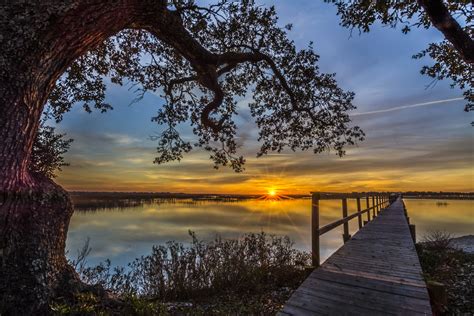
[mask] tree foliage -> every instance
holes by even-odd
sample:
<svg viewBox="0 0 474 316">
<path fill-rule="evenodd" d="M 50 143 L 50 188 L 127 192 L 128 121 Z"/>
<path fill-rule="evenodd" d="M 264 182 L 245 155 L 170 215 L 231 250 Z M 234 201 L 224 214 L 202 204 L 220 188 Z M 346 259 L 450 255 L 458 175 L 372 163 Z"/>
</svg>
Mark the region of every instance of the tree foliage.
<svg viewBox="0 0 474 316">
<path fill-rule="evenodd" d="M 55 173 L 58 169 L 60 172 L 64 166 L 68 166 L 69 164 L 65 162 L 64 155 L 69 148 L 71 143 L 73 140 L 64 138 L 65 134 L 61 134 L 56 132 L 54 127 L 46 125 L 46 118 L 41 121 L 40 127 L 33 145 L 29 168 L 32 172 L 41 174 L 49 178 L 56 177 Z"/>
<path fill-rule="evenodd" d="M 443 41 L 429 44 L 427 48 L 412 57 L 417 59 L 429 56 L 434 60 L 434 64 L 422 67 L 421 73 L 430 76 L 435 80 L 452 79 L 452 87 L 456 86 L 463 90 L 463 95 L 467 102 L 465 111 L 474 110 L 474 56 L 474 17 L 472 0 L 436 0 L 400 1 L 384 0 L 370 1 L 366 0 L 360 1 L 324 0 L 337 6 L 338 14 L 341 18 L 341 25 L 348 28 L 357 29 L 361 32 L 369 32 L 374 23 L 379 22 L 393 28 L 401 26 L 401 31 L 405 34 L 409 32 L 414 28 L 427 28 L 436 27 L 446 37 Z"/>
<path fill-rule="evenodd" d="M 148 90 L 159 93 L 166 102 L 151 120 L 166 127 L 158 139 L 156 163 L 179 160 L 194 147 L 200 147 L 208 151 L 216 167 L 228 165 L 236 171 L 242 170 L 245 159 L 237 154 L 238 148 L 235 138 L 238 129 L 234 120 L 237 113 L 237 97 L 244 97 L 250 90 L 254 99 L 249 105 L 251 114 L 259 128 L 260 156 L 272 151 L 281 151 L 286 148 L 307 150 L 311 149 L 316 153 L 332 149 L 340 156 L 344 155 L 344 147 L 364 139 L 364 134 L 358 126 L 351 126 L 348 111 L 355 108 L 352 103 L 353 93 L 344 91 L 338 87 L 334 74 L 325 74 L 320 72 L 317 64 L 319 56 L 314 52 L 311 43 L 306 49 L 298 50 L 288 36 L 291 26 L 280 27 L 274 7 L 257 6 L 253 0 L 238 1 L 222 0 L 206 7 L 200 6 L 193 0 L 168 0 L 167 9 L 179 18 L 186 32 L 192 39 L 187 47 L 175 45 L 172 38 L 164 38 L 141 27 L 126 29 L 108 39 L 98 47 L 77 59 L 59 80 L 49 99 L 54 118 L 58 121 L 77 102 L 81 102 L 87 112 L 94 108 L 105 112 L 113 107 L 105 102 L 106 85 L 103 78 L 110 78 L 111 83 L 135 87 L 138 102 Z M 190 123 L 198 140 L 193 143 L 182 138 L 179 132 L 179 124 Z M 196 49 L 193 45 L 195 41 L 199 44 Z"/>
</svg>

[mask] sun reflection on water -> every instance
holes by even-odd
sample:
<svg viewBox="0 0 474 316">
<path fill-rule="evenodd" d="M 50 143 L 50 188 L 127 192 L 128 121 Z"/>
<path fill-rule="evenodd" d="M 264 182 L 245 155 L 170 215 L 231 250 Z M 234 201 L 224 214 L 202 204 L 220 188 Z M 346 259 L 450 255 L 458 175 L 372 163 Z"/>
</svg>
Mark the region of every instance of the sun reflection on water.
<svg viewBox="0 0 474 316">
<path fill-rule="evenodd" d="M 67 240 L 67 248 L 72 259 L 83 245 L 85 239 L 89 236 L 92 250 L 87 262 L 92 265 L 108 258 L 112 260 L 112 264 L 124 266 L 135 258 L 149 253 L 153 245 L 162 244 L 171 240 L 189 243 L 188 229 L 194 231 L 200 239 L 213 240 L 218 234 L 224 238 L 236 238 L 246 233 L 263 231 L 269 234 L 290 236 L 296 248 L 309 251 L 310 245 L 311 199 L 284 199 L 279 192 L 274 193 L 279 199 L 259 199 L 228 202 L 214 201 L 174 201 L 150 203 L 141 206 L 116 209 L 98 209 L 92 212 L 76 211 L 72 217 Z M 417 227 L 417 235 L 422 237 L 430 227 L 438 229 L 444 227 L 453 234 L 465 234 L 471 232 L 474 224 L 473 210 L 473 201 L 465 201 L 449 202 L 448 207 L 438 208 L 435 201 L 419 200 L 411 200 L 406 202 L 410 216 Z M 322 226 L 342 217 L 341 200 L 322 200 L 320 206 L 320 225 Z M 342 228 L 340 227 L 321 236 L 321 259 L 325 259 L 342 244 Z M 355 200 L 348 200 L 349 214 L 355 212 L 356 204 Z M 357 220 L 350 222 L 350 233 L 353 234 L 357 229 Z"/>
</svg>

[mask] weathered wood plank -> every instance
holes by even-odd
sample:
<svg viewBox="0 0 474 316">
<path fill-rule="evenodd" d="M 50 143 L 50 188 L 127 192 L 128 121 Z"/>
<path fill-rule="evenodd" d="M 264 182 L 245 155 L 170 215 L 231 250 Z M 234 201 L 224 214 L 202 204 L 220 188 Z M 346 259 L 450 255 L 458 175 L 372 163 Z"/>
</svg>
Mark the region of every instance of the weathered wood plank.
<svg viewBox="0 0 474 316">
<path fill-rule="evenodd" d="M 297 290 L 312 294 L 325 293 L 326 297 L 344 301 L 350 296 L 352 304 L 361 307 L 380 308 L 381 311 L 390 310 L 396 310 L 403 306 L 403 309 L 418 312 L 424 311 L 425 303 L 425 297 L 418 298 L 404 295 L 399 295 L 392 293 L 382 292 L 372 288 L 367 287 L 350 286 L 330 281 L 320 280 L 312 281 L 306 282 Z M 334 293 L 339 293 L 339 295 L 334 295 Z"/>
<path fill-rule="evenodd" d="M 427 298 L 427 294 L 424 289 L 419 287 L 407 286 L 401 283 L 391 281 L 372 279 L 368 283 L 366 278 L 361 277 L 347 274 L 344 274 L 344 278 L 338 277 L 338 275 L 328 271 L 322 270 L 317 274 L 312 275 L 307 279 L 320 280 L 324 280 L 336 283 L 344 284 L 350 286 L 371 288 L 381 292 L 393 293 L 399 295 L 404 295 L 412 297 L 422 298 L 423 299 Z"/>
<path fill-rule="evenodd" d="M 279 315 L 385 315 L 389 314 L 398 315 L 432 315 L 426 285 L 423 279 L 419 262 L 410 232 L 401 200 L 399 199 L 387 208 L 382 210 L 375 219 L 360 229 L 357 233 L 311 274 L 293 294 Z"/>
</svg>

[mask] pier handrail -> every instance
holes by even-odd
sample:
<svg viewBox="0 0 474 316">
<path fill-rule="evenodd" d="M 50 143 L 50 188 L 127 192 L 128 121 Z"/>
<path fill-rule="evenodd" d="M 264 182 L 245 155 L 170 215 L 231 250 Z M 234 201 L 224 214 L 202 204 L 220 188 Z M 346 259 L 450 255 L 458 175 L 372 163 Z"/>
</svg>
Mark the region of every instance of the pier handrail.
<svg viewBox="0 0 474 316">
<path fill-rule="evenodd" d="M 350 193 L 338 193 L 316 192 L 311 192 L 312 196 L 311 234 L 312 265 L 317 268 L 320 264 L 320 236 L 343 224 L 343 239 L 344 243 L 348 241 L 351 236 L 349 233 L 349 221 L 357 217 L 359 229 L 364 225 L 371 221 L 371 210 L 372 212 L 372 219 L 378 215 L 381 209 L 390 204 L 390 192 Z M 320 211 L 319 200 L 333 200 L 335 199 L 341 199 L 342 205 L 342 218 L 326 225 L 319 228 L 319 213 Z M 357 202 L 357 212 L 348 215 L 347 198 L 355 198 Z M 366 208 L 361 211 L 361 198 L 365 198 L 366 202 Z M 367 212 L 367 221 L 362 222 L 362 215 Z M 370 206 L 370 200 L 372 200 L 372 206 Z"/>
</svg>

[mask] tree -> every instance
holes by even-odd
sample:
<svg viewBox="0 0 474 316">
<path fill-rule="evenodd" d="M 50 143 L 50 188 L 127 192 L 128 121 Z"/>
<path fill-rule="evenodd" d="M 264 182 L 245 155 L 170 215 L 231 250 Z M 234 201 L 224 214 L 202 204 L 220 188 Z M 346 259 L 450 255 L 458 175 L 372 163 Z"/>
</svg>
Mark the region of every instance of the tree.
<svg viewBox="0 0 474 316">
<path fill-rule="evenodd" d="M 0 140 L 0 273 L 0 314 L 39 314 L 48 312 L 48 300 L 59 293 L 64 296 L 83 287 L 74 271 L 67 263 L 64 253 L 66 234 L 73 209 L 67 193 L 49 178 L 31 171 L 33 146 L 44 105 L 48 102 L 57 121 L 76 103 L 81 102 L 86 110 L 109 110 L 111 106 L 105 103 L 105 76 L 117 84 L 134 84 L 141 94 L 151 90 L 160 92 L 166 102 L 153 120 L 167 127 L 159 139 L 157 163 L 181 158 L 193 145 L 179 138 L 178 125 L 187 122 L 191 124 L 198 140 L 194 145 L 208 150 L 216 166 L 227 165 L 240 172 L 245 159 L 237 155 L 236 128 L 233 118 L 237 111 L 234 97 L 244 95 L 250 89 L 254 98 L 249 108 L 260 130 L 259 138 L 262 144 L 258 155 L 287 148 L 320 151 L 334 149 L 338 155 L 343 155 L 345 146 L 363 139 L 363 132 L 357 127 L 351 127 L 347 111 L 353 109 L 353 94 L 338 87 L 333 74 L 320 73 L 317 66 L 318 57 L 311 47 L 298 51 L 286 34 L 292 27 L 279 28 L 275 9 L 257 6 L 250 0 L 235 2 L 223 0 L 203 8 L 191 0 L 124 0 L 110 1 L 88 0 L 5 1 L 0 10 Z"/>
<path fill-rule="evenodd" d="M 434 60 L 434 64 L 430 66 L 425 66 L 421 69 L 421 73 L 430 76 L 435 80 L 452 79 L 452 87 L 457 86 L 464 91 L 463 95 L 467 102 L 465 108 L 466 112 L 474 110 L 474 23 L 473 5 L 471 0 L 431 0 L 403 1 L 381 0 L 374 1 L 368 0 L 358 1 L 324 0 L 337 5 L 338 14 L 341 18 L 341 25 L 352 29 L 355 28 L 363 32 L 369 32 L 372 25 L 377 21 L 393 28 L 402 25 L 401 31 L 406 34 L 413 28 L 426 28 L 435 27 L 444 35 L 445 39 L 438 43 L 430 43 L 427 49 L 425 49 L 412 57 L 417 59 L 429 56 Z"/>
<path fill-rule="evenodd" d="M 55 127 L 46 125 L 46 119 L 42 120 L 35 140 L 33 144 L 29 166 L 29 171 L 32 173 L 36 173 L 41 174 L 49 178 L 53 178 L 56 177 L 55 171 L 61 171 L 63 166 L 68 166 L 69 164 L 65 162 L 63 155 L 67 152 L 73 140 L 71 139 L 64 139 L 65 134 L 59 134 L 55 132 Z"/>
</svg>

